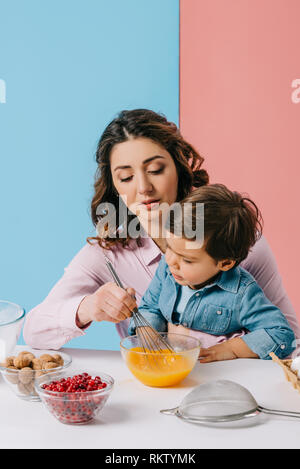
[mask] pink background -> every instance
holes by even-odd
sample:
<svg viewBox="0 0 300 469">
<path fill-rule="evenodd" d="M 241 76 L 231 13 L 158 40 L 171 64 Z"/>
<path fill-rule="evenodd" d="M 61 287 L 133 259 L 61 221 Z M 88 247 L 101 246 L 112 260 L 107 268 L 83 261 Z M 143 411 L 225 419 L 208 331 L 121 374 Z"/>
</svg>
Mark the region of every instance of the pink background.
<svg viewBox="0 0 300 469">
<path fill-rule="evenodd" d="M 298 280 L 300 226 L 299 211 L 300 105 L 292 102 L 292 81 L 300 77 L 300 30 L 299 26 L 300 0 L 180 0 L 180 125 L 183 136 L 191 142 L 205 158 L 204 167 L 209 171 L 211 182 L 222 182 L 232 189 L 248 193 L 260 207 L 264 218 L 264 232 L 274 252 L 285 287 L 300 319 L 300 286 Z"/>
</svg>

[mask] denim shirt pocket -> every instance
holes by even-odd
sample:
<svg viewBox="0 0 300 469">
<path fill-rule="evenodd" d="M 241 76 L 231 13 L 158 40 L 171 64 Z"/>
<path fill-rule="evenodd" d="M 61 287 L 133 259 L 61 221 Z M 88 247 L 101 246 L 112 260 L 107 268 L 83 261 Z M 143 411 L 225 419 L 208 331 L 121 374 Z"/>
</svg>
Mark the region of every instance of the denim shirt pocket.
<svg viewBox="0 0 300 469">
<path fill-rule="evenodd" d="M 227 333 L 229 327 L 233 312 L 231 309 L 216 305 L 211 304 L 207 304 L 202 312 L 201 317 L 201 324 L 199 324 L 200 328 L 204 331 L 208 333 L 218 334 L 222 335 Z"/>
</svg>

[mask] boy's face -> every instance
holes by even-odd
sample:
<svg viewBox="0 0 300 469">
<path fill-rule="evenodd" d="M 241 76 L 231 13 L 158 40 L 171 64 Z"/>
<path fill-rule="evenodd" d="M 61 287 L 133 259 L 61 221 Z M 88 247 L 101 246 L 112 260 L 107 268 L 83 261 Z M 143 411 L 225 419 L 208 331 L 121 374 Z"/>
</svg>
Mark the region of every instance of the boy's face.
<svg viewBox="0 0 300 469">
<path fill-rule="evenodd" d="M 196 241 L 191 241 L 177 237 L 170 233 L 168 233 L 168 237 L 166 239 L 167 247 L 165 255 L 165 259 L 176 282 L 183 286 L 188 286 L 195 288 L 213 277 L 222 270 L 228 270 L 233 267 L 235 261 L 222 261 L 216 262 L 205 250 L 203 246 Z"/>
</svg>

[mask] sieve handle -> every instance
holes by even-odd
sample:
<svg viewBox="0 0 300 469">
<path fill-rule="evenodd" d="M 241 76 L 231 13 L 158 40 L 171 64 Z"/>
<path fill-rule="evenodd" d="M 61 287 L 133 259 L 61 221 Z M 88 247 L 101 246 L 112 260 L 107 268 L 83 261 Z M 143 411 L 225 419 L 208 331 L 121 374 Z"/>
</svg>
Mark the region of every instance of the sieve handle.
<svg viewBox="0 0 300 469">
<path fill-rule="evenodd" d="M 176 415 L 176 414 L 179 409 L 179 407 L 175 407 L 175 408 L 168 409 L 164 409 L 160 410 L 160 413 L 167 415 Z"/>
<path fill-rule="evenodd" d="M 261 406 L 258 406 L 257 409 L 262 412 L 267 414 L 271 414 L 290 417 L 300 418 L 300 412 L 285 411 L 269 409 Z"/>
</svg>

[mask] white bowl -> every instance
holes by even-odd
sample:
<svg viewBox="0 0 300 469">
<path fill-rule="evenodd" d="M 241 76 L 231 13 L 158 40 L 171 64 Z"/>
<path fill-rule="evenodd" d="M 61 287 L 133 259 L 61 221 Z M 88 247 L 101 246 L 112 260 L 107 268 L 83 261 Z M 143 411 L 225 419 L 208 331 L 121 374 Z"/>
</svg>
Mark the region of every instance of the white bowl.
<svg viewBox="0 0 300 469">
<path fill-rule="evenodd" d="M 14 303 L 7 301 L 0 300 L 0 362 L 3 362 L 6 357 L 9 356 L 14 349 L 20 336 L 24 320 L 25 310 L 20 306 Z"/>
</svg>

